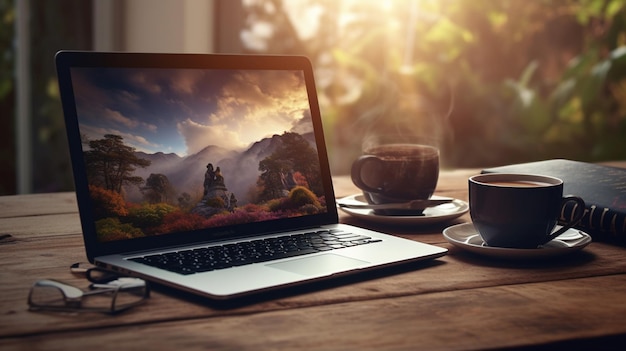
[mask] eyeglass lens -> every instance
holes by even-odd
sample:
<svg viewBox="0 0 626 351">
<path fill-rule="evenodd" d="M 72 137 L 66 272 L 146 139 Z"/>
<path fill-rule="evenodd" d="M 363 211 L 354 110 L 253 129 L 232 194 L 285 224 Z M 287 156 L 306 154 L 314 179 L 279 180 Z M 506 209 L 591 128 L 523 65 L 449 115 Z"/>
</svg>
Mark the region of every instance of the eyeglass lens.
<svg viewBox="0 0 626 351">
<path fill-rule="evenodd" d="M 81 290 L 71 286 L 58 282 L 50 280 L 39 280 L 35 284 L 31 289 L 29 297 L 29 304 L 32 306 L 38 306 L 63 307 L 76 305 L 76 307 L 80 306 L 80 302 L 83 295 Z"/>
</svg>

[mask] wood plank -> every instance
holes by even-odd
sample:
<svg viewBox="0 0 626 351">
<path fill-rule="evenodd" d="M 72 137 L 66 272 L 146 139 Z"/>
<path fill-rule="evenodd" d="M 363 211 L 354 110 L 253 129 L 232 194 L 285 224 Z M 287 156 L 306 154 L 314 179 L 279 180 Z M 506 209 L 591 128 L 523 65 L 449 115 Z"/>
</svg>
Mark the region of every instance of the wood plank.
<svg viewBox="0 0 626 351">
<path fill-rule="evenodd" d="M 145 349 L 146 342 L 161 349 L 257 350 L 262 349 L 402 350 L 406 349 L 453 350 L 484 349 L 529 346 L 540 344 L 547 345 L 546 349 L 564 347 L 571 349 L 600 348 L 608 346 L 599 337 L 626 333 L 626 305 L 622 302 L 626 293 L 626 275 L 618 275 L 551 282 L 442 292 L 388 299 L 379 299 L 366 302 L 346 302 L 315 307 L 250 314 L 238 314 L 217 318 L 194 318 L 145 324 L 110 326 L 91 333 L 84 328 L 62 333 L 31 335 L 26 338 L 7 338 L 0 340 L 2 350 L 40 349 L 89 350 Z M 608 338 L 621 343 L 612 347 L 623 347 L 624 337 Z"/>
<path fill-rule="evenodd" d="M 434 262 L 346 280 L 343 284 L 326 283 L 314 289 L 301 289 L 243 306 L 223 309 L 199 298 L 166 289 L 158 289 L 147 304 L 120 315 L 34 313 L 27 311 L 26 299 L 31 283 L 40 278 L 60 279 L 82 287 L 87 287 L 86 279 L 69 273 L 69 265 L 85 258 L 76 210 L 67 202 L 69 193 L 59 194 L 0 197 L 0 232 L 12 233 L 10 238 L 0 241 L 0 279 L 2 283 L 0 305 L 0 349 L 75 349 L 88 347 L 107 348 L 146 348 L 146 343 L 164 348 L 241 349 L 275 348 L 390 349 L 441 349 L 496 348 L 544 343 L 576 348 L 599 341 L 593 338 L 625 334 L 626 263 L 623 259 L 626 248 L 594 242 L 581 252 L 570 256 L 540 262 L 509 262 L 478 257 L 450 246 L 441 235 L 444 225 L 427 228 L 387 227 L 384 231 L 450 248 L 450 254 Z M 442 172 L 441 189 L 454 197 L 467 196 L 467 178 L 473 171 Z M 336 188 L 348 196 L 356 190 L 347 177 Z M 287 333 L 276 333 L 281 328 L 287 329 Z M 458 221 L 469 221 L 468 214 Z M 370 228 L 371 223 L 359 223 Z M 576 338 L 588 338 L 580 343 Z"/>
<path fill-rule="evenodd" d="M 255 301 L 251 304 L 225 310 L 203 299 L 165 289 L 158 289 L 147 304 L 122 315 L 111 318 L 95 318 L 91 315 L 70 316 L 27 312 L 26 300 L 29 289 L 36 279 L 51 278 L 65 281 L 85 289 L 88 284 L 83 277 L 73 275 L 68 271 L 71 263 L 86 260 L 80 235 L 33 236 L 0 245 L 2 252 L 0 256 L 0 280 L 3 284 L 0 302 L 0 337 L 56 331 L 73 330 L 77 328 L 148 323 L 158 320 L 173 320 L 289 309 L 398 297 L 511 285 L 626 273 L 626 263 L 623 259 L 626 249 L 602 243 L 593 243 L 582 252 L 571 256 L 542 262 L 506 262 L 478 257 L 452 248 L 447 243 L 442 245 L 450 248 L 450 254 L 433 262 L 413 265 L 380 273 L 369 273 L 355 278 L 345 279 L 340 283 L 324 283 L 305 289 L 290 291 L 286 294 L 270 295 L 274 299 Z M 603 300 L 603 291 L 594 292 L 596 299 Z"/>
<path fill-rule="evenodd" d="M 60 192 L 58 193 L 32 194 L 22 195 L 4 196 L 0 197 L 0 218 L 21 217 L 35 216 L 51 214 L 56 214 L 77 213 L 78 211 L 75 192 Z"/>
<path fill-rule="evenodd" d="M 0 241 L 0 245 L 15 240 L 22 240 L 31 237 L 62 235 L 76 235 L 82 237 L 82 231 L 79 217 L 77 213 L 63 213 L 65 214 L 42 215 L 38 216 L 18 217 L 0 218 L 0 234 L 5 235 L 9 235 L 12 237 L 6 237 Z"/>
</svg>

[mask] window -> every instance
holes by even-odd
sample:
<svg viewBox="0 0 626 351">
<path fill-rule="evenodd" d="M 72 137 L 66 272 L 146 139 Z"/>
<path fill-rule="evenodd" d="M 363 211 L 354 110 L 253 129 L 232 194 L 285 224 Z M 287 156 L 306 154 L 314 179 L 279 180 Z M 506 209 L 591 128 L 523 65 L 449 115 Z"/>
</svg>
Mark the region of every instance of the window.
<svg viewBox="0 0 626 351">
<path fill-rule="evenodd" d="M 91 2 L 76 0 L 44 1 L 19 1 L 1 0 L 0 5 L 2 16 L 2 68 L 0 102 L 3 108 L 3 115 L 7 116 L 6 127 L 2 129 L 1 173 L 0 193 L 61 191 L 73 189 L 70 162 L 61 108 L 59 101 L 53 61 L 54 53 L 60 49 L 91 49 Z"/>
</svg>

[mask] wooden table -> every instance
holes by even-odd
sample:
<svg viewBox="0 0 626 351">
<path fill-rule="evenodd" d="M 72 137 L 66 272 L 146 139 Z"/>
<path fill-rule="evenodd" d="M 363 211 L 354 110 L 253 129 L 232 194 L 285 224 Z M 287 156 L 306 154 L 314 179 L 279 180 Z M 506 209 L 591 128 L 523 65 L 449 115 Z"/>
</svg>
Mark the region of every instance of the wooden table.
<svg viewBox="0 0 626 351">
<path fill-rule="evenodd" d="M 606 243 L 594 242 L 576 254 L 540 262 L 509 262 L 482 257 L 459 250 L 445 241 L 441 232 L 446 226 L 470 221 L 469 213 L 450 223 L 425 228 L 383 227 L 342 215 L 342 221 L 449 248 L 449 254 L 430 263 L 294 291 L 244 305 L 223 308 L 203 299 L 157 287 L 147 303 L 119 315 L 45 313 L 28 311 L 26 301 L 30 286 L 36 279 L 51 278 L 65 281 L 80 287 L 88 287 L 86 280 L 69 272 L 69 264 L 85 260 L 74 193 L 57 193 L 0 197 L 0 317 L 0 350 L 77 350 L 102 349 L 166 350 L 181 349 L 273 350 L 277 349 L 366 350 L 408 349 L 443 350 L 522 348 L 554 349 L 560 347 L 575 349 L 600 349 L 609 345 L 626 345 L 626 248 Z M 437 194 L 467 200 L 467 178 L 478 170 L 442 171 Z M 357 192 L 347 177 L 336 177 L 337 197 L 349 195 Z"/>
</svg>

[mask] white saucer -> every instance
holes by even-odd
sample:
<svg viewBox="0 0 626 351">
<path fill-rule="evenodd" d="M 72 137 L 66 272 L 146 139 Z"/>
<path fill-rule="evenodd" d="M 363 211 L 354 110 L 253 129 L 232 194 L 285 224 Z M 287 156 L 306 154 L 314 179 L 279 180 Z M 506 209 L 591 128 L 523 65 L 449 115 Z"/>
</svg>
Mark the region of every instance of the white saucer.
<svg viewBox="0 0 626 351">
<path fill-rule="evenodd" d="M 592 240 L 591 236 L 586 233 L 576 229 L 569 229 L 561 235 L 553 240 L 535 249 L 521 249 L 484 246 L 486 245 L 471 222 L 447 227 L 443 232 L 444 238 L 450 243 L 462 249 L 479 254 L 497 258 L 514 259 L 531 259 L 558 256 L 580 250 L 589 244 Z"/>
<path fill-rule="evenodd" d="M 427 208 L 423 211 L 423 215 L 410 216 L 400 215 L 382 215 L 374 213 L 372 209 L 360 209 L 348 208 L 339 206 L 339 209 L 352 216 L 369 221 L 385 224 L 404 225 L 428 225 L 448 221 L 458 217 L 468 212 L 469 208 L 468 204 L 462 200 L 454 199 L 452 202 Z M 367 204 L 362 194 L 357 194 L 338 199 L 337 202 L 348 205 L 353 204 Z M 441 198 L 437 196 L 433 196 L 432 199 Z"/>
</svg>

